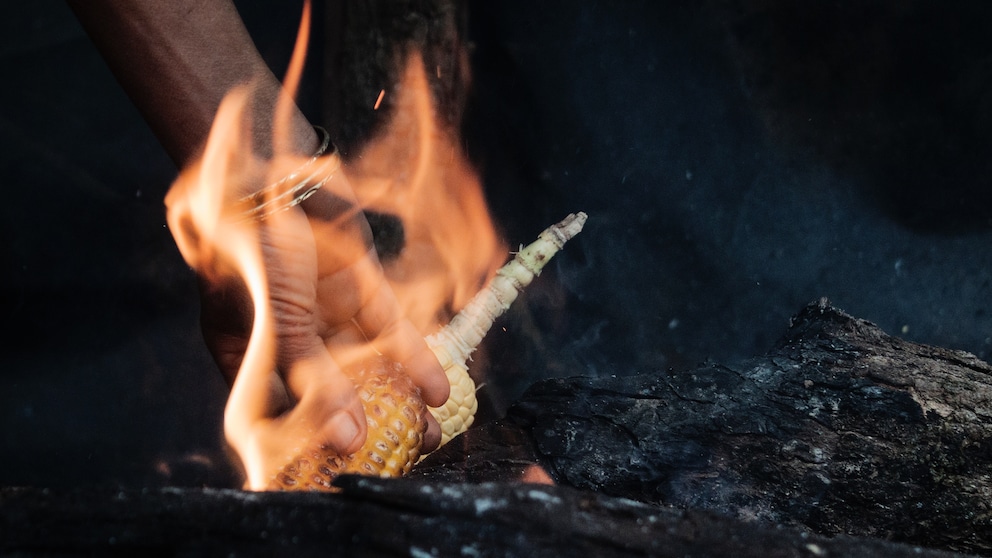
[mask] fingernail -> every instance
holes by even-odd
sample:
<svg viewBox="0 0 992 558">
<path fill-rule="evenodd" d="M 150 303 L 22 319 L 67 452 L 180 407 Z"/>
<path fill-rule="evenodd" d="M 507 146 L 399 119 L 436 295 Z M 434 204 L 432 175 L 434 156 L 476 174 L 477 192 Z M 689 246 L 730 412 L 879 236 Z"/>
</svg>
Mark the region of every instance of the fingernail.
<svg viewBox="0 0 992 558">
<path fill-rule="evenodd" d="M 357 441 L 360 431 L 360 429 L 353 416 L 347 412 L 340 412 L 332 418 L 329 422 L 330 433 L 329 438 L 334 447 L 343 452 L 351 448 Z"/>
</svg>

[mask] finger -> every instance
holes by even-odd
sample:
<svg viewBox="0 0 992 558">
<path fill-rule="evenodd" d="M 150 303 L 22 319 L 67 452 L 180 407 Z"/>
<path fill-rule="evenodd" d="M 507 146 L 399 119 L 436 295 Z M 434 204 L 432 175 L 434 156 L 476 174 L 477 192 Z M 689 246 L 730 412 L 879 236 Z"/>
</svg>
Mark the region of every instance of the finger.
<svg viewBox="0 0 992 558">
<path fill-rule="evenodd" d="M 423 418 L 427 423 L 428 427 L 424 437 L 423 445 L 421 450 L 422 456 L 430 452 L 435 450 L 440 445 L 441 437 L 441 429 L 439 424 L 430 412 L 425 409 Z"/>
<path fill-rule="evenodd" d="M 418 331 L 409 320 L 403 319 L 386 328 L 375 341 L 376 346 L 389 357 L 403 364 L 406 372 L 417 386 L 421 389 L 421 396 L 428 405 L 438 407 L 446 402 L 450 393 L 450 383 L 438 360 Z"/>
<path fill-rule="evenodd" d="M 389 359 L 403 364 L 403 371 L 420 390 L 421 396 L 428 405 L 438 407 L 446 402 L 450 394 L 450 383 L 434 354 L 414 326 L 407 320 L 402 320 L 381 334 L 379 338 L 370 343 L 355 324 L 343 329 L 327 340 L 327 349 L 335 361 L 345 367 L 367 359 L 377 352 Z M 396 347 L 405 343 L 413 348 L 397 350 Z"/>
<path fill-rule="evenodd" d="M 374 301 L 356 314 L 356 323 L 370 338 L 372 343 L 380 353 L 395 361 L 402 363 L 406 372 L 420 389 L 425 402 L 432 406 L 442 406 L 449 396 L 450 386 L 446 376 L 438 360 L 414 325 L 408 319 L 389 320 L 376 305 Z M 369 334 L 370 330 L 377 333 Z"/>
<path fill-rule="evenodd" d="M 276 360 L 278 368 L 290 390 L 299 403 L 291 412 L 293 428 L 288 428 L 286 433 L 297 439 L 302 436 L 308 446 L 321 446 L 345 455 L 358 450 L 365 441 L 367 428 L 364 412 L 353 383 L 343 372 L 324 345 L 318 300 L 319 267 L 324 256 L 315 250 L 313 231 L 303 211 L 284 211 L 267 219 L 261 238 L 269 288 L 269 296 L 276 339 Z M 337 295 L 350 292 L 344 287 Z"/>
<path fill-rule="evenodd" d="M 320 322 L 325 328 L 325 338 L 350 323 L 359 311 L 379 295 L 380 289 L 389 288 L 373 251 L 366 251 L 363 256 L 331 274 L 321 275 L 317 281 L 316 294 Z M 384 311 L 400 313 L 394 298 L 392 306 Z M 366 333 L 374 335 L 379 331 L 370 329 Z M 376 307 L 382 303 L 376 302 Z"/>
<path fill-rule="evenodd" d="M 372 344 L 378 352 L 404 365 L 408 374 L 422 391 L 422 396 L 429 405 L 440 406 L 447 400 L 450 387 L 442 369 L 418 330 L 407 320 L 402 318 L 401 308 L 374 257 L 374 253 L 370 253 L 370 257 L 357 262 L 345 270 L 322 280 L 318 287 L 318 300 L 334 301 L 334 304 L 320 304 L 323 312 L 322 319 L 325 323 L 335 324 L 325 336 L 330 344 L 337 345 L 348 337 L 341 332 L 348 332 L 352 325 L 357 326 L 366 340 Z M 343 323 L 342 314 L 347 316 L 349 323 Z"/>
<path fill-rule="evenodd" d="M 251 302 L 243 283 L 239 278 L 224 278 L 212 280 L 199 276 L 199 283 L 201 312 L 200 317 L 201 331 L 206 344 L 229 386 L 232 386 L 241 365 L 251 331 Z"/>
<path fill-rule="evenodd" d="M 324 424 L 323 428 L 319 430 L 314 441 L 321 447 L 327 447 L 341 455 L 349 455 L 359 451 L 364 444 L 367 437 L 367 425 L 362 407 L 357 397 L 340 411 L 329 418 Z"/>
<path fill-rule="evenodd" d="M 326 348 L 332 358 L 342 369 L 346 370 L 377 355 L 362 331 L 354 323 L 350 322 L 340 328 L 332 335 L 324 339 Z"/>
<path fill-rule="evenodd" d="M 350 270 L 366 284 L 375 281 L 374 288 L 365 288 L 361 294 L 363 299 L 352 320 L 380 353 L 395 361 L 402 363 L 413 380 L 422 390 L 422 396 L 429 405 L 440 406 L 447 400 L 450 386 L 442 368 L 422 337 L 422 333 L 408 320 L 402 317 L 402 312 L 395 295 L 383 276 L 374 272 L 380 268 L 371 261 L 365 264 L 353 266 Z"/>
<path fill-rule="evenodd" d="M 318 254 L 318 275 L 323 278 L 334 274 L 358 261 L 369 258 L 370 253 L 373 261 L 378 265 L 374 250 L 372 232 L 364 215 L 356 205 L 352 206 L 331 216 L 326 215 L 326 211 L 319 209 L 313 210 L 307 209 L 310 225 L 316 244 L 316 250 Z M 315 195 L 304 203 L 309 203 L 320 196 Z M 318 194 L 325 193 L 319 190 Z"/>
<path fill-rule="evenodd" d="M 344 375 L 326 352 L 322 356 L 297 362 L 292 373 L 298 380 L 306 379 L 305 391 L 298 405 L 292 412 L 300 422 L 310 428 L 308 445 L 329 448 L 342 455 L 353 453 L 361 447 L 367 435 L 367 428 L 364 411 L 354 385 L 348 377 Z"/>
</svg>

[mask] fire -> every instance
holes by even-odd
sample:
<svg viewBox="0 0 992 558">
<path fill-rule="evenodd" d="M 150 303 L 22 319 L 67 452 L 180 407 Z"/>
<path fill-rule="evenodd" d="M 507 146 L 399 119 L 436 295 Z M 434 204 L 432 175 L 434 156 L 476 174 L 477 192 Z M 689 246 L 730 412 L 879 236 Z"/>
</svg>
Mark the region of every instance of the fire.
<svg viewBox="0 0 992 558">
<path fill-rule="evenodd" d="M 313 238 L 320 245 L 345 246 L 334 257 L 354 263 L 355 273 L 367 278 L 370 289 L 384 276 L 343 231 L 361 208 L 397 216 L 403 224 L 406 243 L 399 257 L 385 264 L 385 276 L 399 300 L 403 312 L 425 336 L 435 331 L 477 291 L 503 260 L 507 250 L 498 240 L 484 200 L 480 179 L 460 148 L 456 131 L 438 123 L 422 58 L 415 53 L 409 57 L 402 79 L 393 92 L 393 111 L 384 130 L 347 164 L 333 153 L 312 161 L 288 152 L 288 116 L 306 48 L 310 6 L 307 2 L 283 95 L 276 105 L 271 157 L 254 154 L 247 108 L 252 101 L 250 85 L 232 90 L 220 105 L 201 158 L 182 171 L 166 198 L 169 225 L 184 258 L 210 284 L 240 285 L 251 297 L 246 303 L 250 333 L 225 411 L 225 436 L 245 467 L 247 489 L 263 490 L 278 470 L 305 449 L 313 435 L 314 425 L 307 422 L 320 414 L 294 414 L 295 400 L 273 405 L 273 386 L 288 382 L 276 367 L 278 349 L 262 238 L 268 231 L 305 239 L 294 246 L 297 251 L 310 251 Z M 244 219 L 244 198 L 303 168 L 316 168 L 334 178 L 322 188 L 354 206 L 334 223 L 307 223 L 299 211 L 267 216 L 263 227 L 257 219 Z M 337 360 L 370 350 L 370 340 L 362 339 L 360 347 L 327 347 Z M 273 424 L 281 428 L 279 438 L 263 434 Z M 378 110 L 384 91 L 370 110 Z"/>
<path fill-rule="evenodd" d="M 346 165 L 347 174 L 363 207 L 401 217 L 407 244 L 397 259 L 385 263 L 386 274 L 407 315 L 421 331 L 431 332 L 444 323 L 471 298 L 504 261 L 507 251 L 497 238 L 485 201 L 480 179 L 460 147 L 457 131 L 440 125 L 435 113 L 427 75 L 422 58 L 417 52 L 409 56 L 394 98 L 395 113 L 383 132 Z"/>
<path fill-rule="evenodd" d="M 242 410 L 236 413 L 225 413 L 228 417 L 258 415 L 259 407 L 265 400 L 263 389 L 275 358 L 273 326 L 268 306 L 260 302 L 269 299 L 257 230 L 245 222 L 234 218 L 231 201 L 231 185 L 241 183 L 243 178 L 259 162 L 238 154 L 251 153 L 250 149 L 238 149 L 245 141 L 240 115 L 245 109 L 247 94 L 246 90 L 235 90 L 225 98 L 218 112 L 202 159 L 181 173 L 166 198 L 169 225 L 182 255 L 209 282 L 221 282 L 237 276 L 243 281 L 255 303 L 251 337 L 226 407 Z M 250 486 L 258 486 L 260 480 L 259 466 L 249 464 L 263 462 L 262 450 L 256 444 L 245 421 L 225 420 L 225 430 L 230 441 L 246 466 Z"/>
</svg>

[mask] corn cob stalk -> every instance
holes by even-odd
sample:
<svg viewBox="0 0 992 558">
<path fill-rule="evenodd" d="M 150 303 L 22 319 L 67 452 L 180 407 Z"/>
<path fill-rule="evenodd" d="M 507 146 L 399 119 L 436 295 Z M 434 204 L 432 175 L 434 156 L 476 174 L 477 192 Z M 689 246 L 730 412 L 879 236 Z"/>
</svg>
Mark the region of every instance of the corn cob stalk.
<svg viewBox="0 0 992 558">
<path fill-rule="evenodd" d="M 467 364 L 473 351 L 477 348 L 495 320 L 505 312 L 534 277 L 539 275 L 546 264 L 569 240 L 581 231 L 587 217 L 585 213 L 579 212 L 544 230 L 534 242 L 518 251 L 513 259 L 501 268 L 483 290 L 476 294 L 462 310 L 440 331 L 425 338 L 445 371 L 451 386 L 449 398 L 443 407 L 428 408 L 441 426 L 442 435 L 441 446 L 469 428 L 473 422 L 478 405 L 475 393 L 475 384 L 468 373 Z"/>
<path fill-rule="evenodd" d="M 332 480 L 344 472 L 376 476 L 400 476 L 409 472 L 418 460 L 427 426 L 422 417 L 425 406 L 416 387 L 404 373 L 400 364 L 378 357 L 363 363 L 351 371 L 346 371 L 358 387 L 369 425 L 367 441 L 357 453 L 347 456 L 341 456 L 320 448 L 308 450 L 288 464 L 273 478 L 269 488 L 279 490 L 332 490 Z M 567 241 L 580 232 L 586 220 L 586 213 L 578 212 L 542 232 L 536 241 L 520 250 L 496 275 L 446 326 L 426 339 L 444 369 L 451 386 L 451 393 L 445 405 L 439 408 L 427 407 L 441 425 L 443 445 L 472 425 L 478 405 L 474 382 L 468 374 L 467 362 L 496 319 L 506 311 L 517 297 Z"/>
</svg>

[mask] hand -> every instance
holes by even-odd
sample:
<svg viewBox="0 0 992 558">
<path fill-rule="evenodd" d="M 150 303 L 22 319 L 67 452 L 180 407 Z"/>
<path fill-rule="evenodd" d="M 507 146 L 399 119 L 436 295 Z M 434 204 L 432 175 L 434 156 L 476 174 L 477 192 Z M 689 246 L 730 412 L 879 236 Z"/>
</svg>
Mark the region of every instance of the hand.
<svg viewBox="0 0 992 558">
<path fill-rule="evenodd" d="M 300 206 L 265 217 L 258 225 L 275 339 L 275 369 L 251 387 L 264 401 L 241 409 L 230 409 L 225 423 L 234 420 L 247 425 L 263 459 L 273 460 L 263 468 L 273 474 L 287 461 L 292 449 L 324 444 L 345 455 L 358 450 L 365 441 L 366 431 L 364 412 L 353 385 L 340 369 L 372 348 L 403 364 L 429 406 L 442 406 L 448 397 L 448 382 L 438 362 L 415 327 L 402 317 L 397 301 L 385 279 L 372 245 L 368 223 L 351 198 L 346 178 L 339 174 Z M 224 375 L 233 383 L 242 364 L 252 326 L 253 306 L 241 280 L 229 277 L 224 280 L 202 281 L 203 334 Z M 427 412 L 428 428 L 424 451 L 432 450 L 440 441 L 440 427 Z"/>
<path fill-rule="evenodd" d="M 275 463 L 293 458 L 282 454 L 309 442 L 326 444 L 344 454 L 358 449 L 365 439 L 366 423 L 353 386 L 340 370 L 358 341 L 371 340 L 376 349 L 404 365 L 428 404 L 438 407 L 447 399 L 448 385 L 442 370 L 414 327 L 403 319 L 371 247 L 369 230 L 345 179 L 339 175 L 304 204 L 260 221 L 262 265 L 269 287 L 265 302 L 272 308 L 271 328 L 276 344 L 269 369 L 237 378 L 252 331 L 254 308 L 243 279 L 231 271 L 230 262 L 216 261 L 213 248 L 198 250 L 201 235 L 187 215 L 169 216 L 173 234 L 190 242 L 183 255 L 196 266 L 201 278 L 203 332 L 212 353 L 235 392 L 246 391 L 254 396 L 250 405 L 228 407 L 225 425 L 236 423 L 250 439 L 239 443 Z M 287 123 L 290 142 L 282 147 L 295 154 L 313 154 L 316 141 L 311 125 L 294 105 L 287 114 L 288 123 L 273 114 L 283 88 L 256 49 L 231 0 L 177 0 L 170 2 L 123 2 L 112 0 L 70 0 L 70 5 L 118 79 L 179 168 L 188 169 L 200 159 L 219 108 L 234 88 L 251 84 L 251 99 L 245 113 L 252 139 L 247 149 L 264 158 L 271 157 L 275 122 Z M 426 445 L 436 444 L 440 430 L 431 418 Z M 181 205 L 183 191 L 169 192 L 175 205 Z"/>
</svg>

